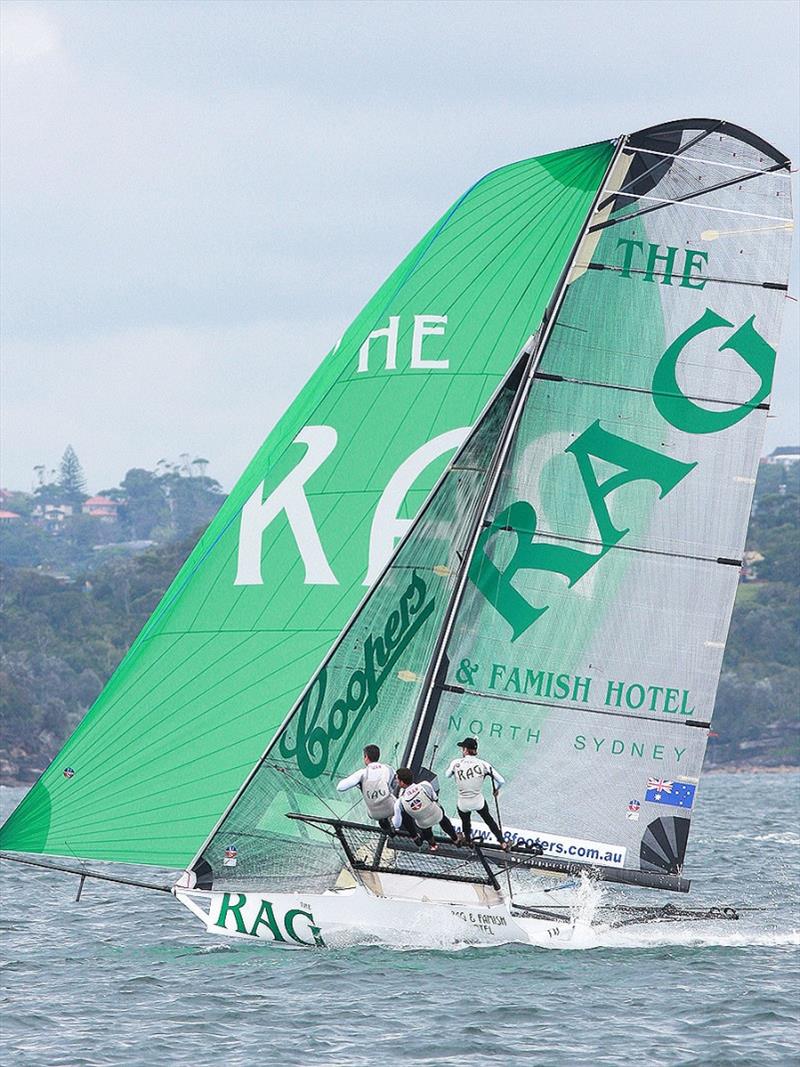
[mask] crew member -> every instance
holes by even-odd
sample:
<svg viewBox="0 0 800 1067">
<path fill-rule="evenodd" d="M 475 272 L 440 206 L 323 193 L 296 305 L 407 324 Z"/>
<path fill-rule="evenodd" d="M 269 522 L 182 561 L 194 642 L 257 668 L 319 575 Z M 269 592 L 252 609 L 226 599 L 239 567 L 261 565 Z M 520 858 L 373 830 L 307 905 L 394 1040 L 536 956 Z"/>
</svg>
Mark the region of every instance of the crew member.
<svg viewBox="0 0 800 1067">
<path fill-rule="evenodd" d="M 389 766 L 380 762 L 380 750 L 377 745 L 369 744 L 363 750 L 363 767 L 338 783 L 337 791 L 342 792 L 360 786 L 369 815 L 386 833 L 393 833 L 391 819 L 395 810 L 395 800 L 397 792 L 397 777 L 395 771 Z"/>
<path fill-rule="evenodd" d="M 429 781 L 415 783 L 411 770 L 407 768 L 398 768 L 397 775 L 399 794 L 395 804 L 393 823 L 395 829 L 404 828 L 415 837 L 417 843 L 427 842 L 431 851 L 436 851 L 438 847 L 434 840 L 432 827 L 438 824 L 455 844 L 457 837 L 455 829 L 439 802 L 436 792 Z"/>
<path fill-rule="evenodd" d="M 495 795 L 505 783 L 504 778 L 486 761 L 477 757 L 478 741 L 473 737 L 466 737 L 457 744 L 462 749 L 462 757 L 454 759 L 446 771 L 446 777 L 455 777 L 458 792 L 457 805 L 461 821 L 463 836 L 467 844 L 471 842 L 471 818 L 473 812 L 477 812 L 504 849 L 508 847 L 502 836 L 501 830 L 489 810 L 488 804 L 483 794 L 484 782 L 488 777 Z"/>
</svg>

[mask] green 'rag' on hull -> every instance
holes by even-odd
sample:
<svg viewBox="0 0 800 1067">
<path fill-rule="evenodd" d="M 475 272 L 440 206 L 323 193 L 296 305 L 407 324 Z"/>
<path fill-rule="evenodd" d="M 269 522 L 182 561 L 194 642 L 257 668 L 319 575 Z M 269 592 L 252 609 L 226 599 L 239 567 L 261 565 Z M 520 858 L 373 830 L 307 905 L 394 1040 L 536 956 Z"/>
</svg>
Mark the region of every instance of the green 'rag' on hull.
<svg viewBox="0 0 800 1067">
<path fill-rule="evenodd" d="M 609 141 L 506 166 L 486 176 L 457 201 L 379 289 L 271 432 L 105 689 L 52 764 L 0 831 L 1 849 L 182 867 L 195 853 L 346 622 L 469 427 L 538 325 L 613 152 Z M 269 389 L 265 380 L 252 382 L 253 389 Z"/>
</svg>

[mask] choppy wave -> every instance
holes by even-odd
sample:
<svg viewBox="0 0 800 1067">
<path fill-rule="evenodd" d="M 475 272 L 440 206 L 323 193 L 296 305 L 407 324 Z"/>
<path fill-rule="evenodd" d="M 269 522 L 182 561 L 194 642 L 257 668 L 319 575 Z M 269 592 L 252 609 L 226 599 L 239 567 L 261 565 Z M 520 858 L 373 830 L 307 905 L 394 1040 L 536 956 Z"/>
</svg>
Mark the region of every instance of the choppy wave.
<svg viewBox="0 0 800 1067">
<path fill-rule="evenodd" d="M 786 845 L 800 846 L 800 834 L 792 831 L 786 831 L 784 832 L 774 832 L 753 836 L 753 841 L 766 842 L 773 842 Z"/>
</svg>

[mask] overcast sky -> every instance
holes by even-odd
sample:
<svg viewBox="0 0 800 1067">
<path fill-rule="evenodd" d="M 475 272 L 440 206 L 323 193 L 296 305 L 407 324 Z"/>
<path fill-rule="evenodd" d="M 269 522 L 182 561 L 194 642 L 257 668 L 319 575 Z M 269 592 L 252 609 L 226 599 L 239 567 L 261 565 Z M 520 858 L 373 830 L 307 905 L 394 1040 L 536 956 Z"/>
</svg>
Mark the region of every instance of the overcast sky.
<svg viewBox="0 0 800 1067">
<path fill-rule="evenodd" d="M 580 2 L 232 2 L 27 2 L 2 5 L 2 484 L 30 489 L 34 464 L 56 466 L 67 442 L 75 445 L 93 491 L 116 484 L 128 468 L 187 453 L 211 459 L 209 471 L 229 489 L 268 431 L 341 332 L 401 257 L 450 203 L 482 173 L 507 162 L 616 135 L 672 118 L 710 116 L 735 120 L 798 159 L 798 5 L 792 0 Z M 797 303 L 789 301 L 766 447 L 800 441 Z"/>
</svg>

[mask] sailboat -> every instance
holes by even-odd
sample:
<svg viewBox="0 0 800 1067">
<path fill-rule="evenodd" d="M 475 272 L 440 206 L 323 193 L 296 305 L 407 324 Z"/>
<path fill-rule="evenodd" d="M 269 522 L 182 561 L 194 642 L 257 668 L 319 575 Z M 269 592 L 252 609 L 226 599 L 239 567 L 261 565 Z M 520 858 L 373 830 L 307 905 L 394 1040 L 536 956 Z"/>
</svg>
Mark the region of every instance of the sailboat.
<svg viewBox="0 0 800 1067">
<path fill-rule="evenodd" d="M 354 321 L 270 436 L 185 564 L 97 702 L 0 831 L 2 856 L 93 877 L 134 881 L 84 866 L 90 859 L 184 868 L 168 890 L 214 935 L 296 947 L 393 941 L 413 930 L 428 944 L 577 944 L 587 931 L 576 901 L 588 884 L 686 894 L 685 855 L 740 566 L 767 414 L 787 282 L 792 223 L 788 158 L 758 136 L 725 120 L 687 119 L 500 168 L 474 184 L 417 245 Z M 494 800 L 506 848 L 482 828 L 466 847 L 442 841 L 435 852 L 371 823 L 358 797 L 336 791 L 337 780 L 360 766 L 365 745 L 378 744 L 384 760 L 438 785 L 446 808 L 456 799 L 442 775 L 464 734 L 471 734 L 508 783 Z M 616 922 L 734 918 L 734 909 L 621 904 Z M 32 860 L 25 853 L 81 858 L 78 867 Z"/>
</svg>

